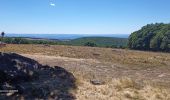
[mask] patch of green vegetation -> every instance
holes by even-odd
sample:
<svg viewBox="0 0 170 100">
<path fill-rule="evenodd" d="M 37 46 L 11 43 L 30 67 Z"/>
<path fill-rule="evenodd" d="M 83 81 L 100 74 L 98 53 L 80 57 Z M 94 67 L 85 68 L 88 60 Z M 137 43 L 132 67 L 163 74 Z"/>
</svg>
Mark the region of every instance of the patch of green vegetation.
<svg viewBox="0 0 170 100">
<path fill-rule="evenodd" d="M 137 31 L 132 33 L 129 38 L 128 47 L 132 49 L 143 50 L 161 51 L 165 51 L 169 52 L 170 50 L 170 24 L 157 23 L 155 24 L 149 24 L 145 26 L 141 29 Z"/>
<path fill-rule="evenodd" d="M 85 46 L 96 47 L 97 45 L 96 44 L 91 42 L 88 42 L 83 45 Z"/>
<path fill-rule="evenodd" d="M 69 41 L 68 44 L 71 45 L 81 46 L 86 45 L 87 47 L 86 43 L 87 44 L 91 45 L 89 44 L 95 44 L 92 46 L 103 47 L 118 48 L 122 47 L 122 48 L 127 46 L 127 41 L 129 41 L 125 38 L 119 38 L 105 37 L 82 37 L 84 38 L 80 38 Z"/>
<path fill-rule="evenodd" d="M 3 42 L 10 44 L 44 44 L 55 45 L 64 44 L 60 41 L 56 41 L 48 40 L 38 40 L 34 39 L 34 40 L 22 38 L 21 37 L 13 38 L 9 37 L 5 37 L 3 40 Z"/>
</svg>

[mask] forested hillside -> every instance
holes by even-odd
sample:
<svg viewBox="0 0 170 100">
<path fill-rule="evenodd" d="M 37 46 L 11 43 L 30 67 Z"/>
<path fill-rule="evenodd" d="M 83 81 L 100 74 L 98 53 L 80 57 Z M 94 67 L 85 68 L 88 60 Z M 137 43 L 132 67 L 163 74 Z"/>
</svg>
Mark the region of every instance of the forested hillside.
<svg viewBox="0 0 170 100">
<path fill-rule="evenodd" d="M 145 26 L 141 29 L 137 31 L 132 33 L 129 38 L 128 44 L 129 48 L 133 49 L 144 50 L 162 51 L 166 51 L 169 52 L 170 50 L 170 24 L 157 23 L 155 24 L 149 24 Z"/>
</svg>

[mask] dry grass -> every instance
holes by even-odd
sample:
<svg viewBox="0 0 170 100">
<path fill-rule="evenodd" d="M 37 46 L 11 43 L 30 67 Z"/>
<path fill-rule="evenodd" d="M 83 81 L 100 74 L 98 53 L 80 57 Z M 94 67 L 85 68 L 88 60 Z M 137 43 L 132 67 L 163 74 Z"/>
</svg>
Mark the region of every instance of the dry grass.
<svg viewBox="0 0 170 100">
<path fill-rule="evenodd" d="M 71 46 L 50 46 L 50 47 L 42 45 L 14 45 L 10 44 L 5 47 L 0 49 L 0 51 L 7 52 L 14 52 L 19 53 L 36 60 L 43 64 L 47 64 L 51 66 L 60 66 L 65 68 L 69 71 L 72 72 L 77 79 L 78 90 L 75 94 L 78 100 L 170 100 L 170 70 L 170 53 L 162 53 L 138 51 L 106 48 L 98 48 Z M 105 85 L 92 85 L 90 82 L 91 79 L 96 79 L 100 80 L 105 81 Z"/>
<path fill-rule="evenodd" d="M 170 54 L 168 53 L 162 53 L 146 52 L 142 51 L 124 50 L 118 49 L 104 48 L 100 48 L 100 49 L 95 47 L 91 48 L 92 47 L 87 47 L 69 46 L 50 46 L 50 47 L 42 45 L 16 45 L 10 44 L 12 45 L 8 45 L 4 48 L 0 49 L 0 51 L 9 52 L 14 52 L 28 54 L 39 54 L 57 56 L 67 57 L 76 58 L 84 58 L 89 59 L 87 58 L 95 59 L 106 62 L 114 62 L 118 63 L 123 64 L 134 66 L 150 67 L 150 66 L 154 67 L 159 66 L 170 66 Z"/>
<path fill-rule="evenodd" d="M 82 80 L 81 79 L 81 84 L 79 84 L 76 96 L 78 100 L 170 100 L 170 92 L 164 88 L 161 88 L 157 86 L 153 86 L 153 85 L 146 83 L 148 84 L 142 84 L 145 86 L 142 86 L 136 82 L 129 78 L 121 78 L 119 79 L 114 79 L 110 82 L 109 82 L 104 85 L 98 85 L 100 86 L 90 84 L 89 82 Z"/>
</svg>

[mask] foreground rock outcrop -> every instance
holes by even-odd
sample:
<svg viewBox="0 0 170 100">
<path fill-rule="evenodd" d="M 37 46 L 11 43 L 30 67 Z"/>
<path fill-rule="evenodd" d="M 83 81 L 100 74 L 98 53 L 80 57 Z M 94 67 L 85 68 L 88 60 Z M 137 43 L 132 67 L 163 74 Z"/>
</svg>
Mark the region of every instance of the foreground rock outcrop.
<svg viewBox="0 0 170 100">
<path fill-rule="evenodd" d="M 35 74 L 34 70 L 39 68 L 43 66 L 36 61 L 22 56 L 14 53 L 0 53 L 0 83 L 6 82 L 15 83 L 24 81 L 28 81 L 32 78 L 33 78 Z"/>
<path fill-rule="evenodd" d="M 36 61 L 32 59 L 24 57 L 20 55 L 13 53 L 0 53 L 0 99 L 10 99 L 8 100 L 15 99 L 53 99 L 72 100 L 76 98 L 68 91 L 71 89 L 76 89 L 75 80 L 74 76 L 69 72 L 68 72 L 63 68 L 58 66 L 52 67 L 46 65 L 46 66 L 40 64 Z M 9 91 L 10 90 L 15 90 L 15 92 Z"/>
</svg>

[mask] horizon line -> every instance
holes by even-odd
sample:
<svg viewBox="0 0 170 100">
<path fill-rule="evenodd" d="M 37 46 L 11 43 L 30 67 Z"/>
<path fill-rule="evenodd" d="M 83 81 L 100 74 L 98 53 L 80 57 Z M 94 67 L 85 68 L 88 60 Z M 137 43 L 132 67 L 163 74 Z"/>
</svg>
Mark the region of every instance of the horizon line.
<svg viewBox="0 0 170 100">
<path fill-rule="evenodd" d="M 98 33 L 100 34 L 95 33 L 91 34 L 93 33 L 80 33 L 82 34 L 78 33 L 16 33 L 8 32 L 5 34 L 52 34 L 52 35 L 56 34 L 57 35 L 58 34 L 59 35 L 63 34 L 68 35 L 130 35 L 132 33 L 102 33 L 104 34 Z"/>
</svg>

